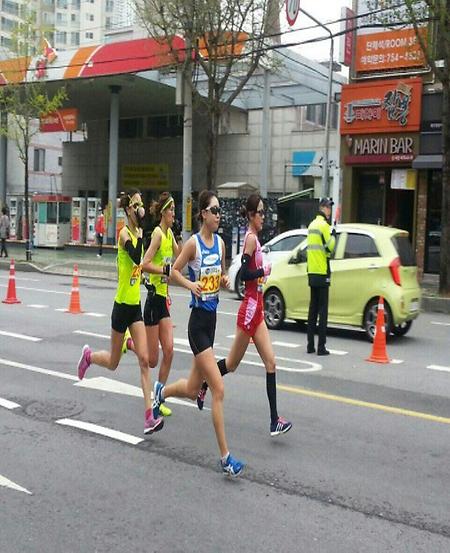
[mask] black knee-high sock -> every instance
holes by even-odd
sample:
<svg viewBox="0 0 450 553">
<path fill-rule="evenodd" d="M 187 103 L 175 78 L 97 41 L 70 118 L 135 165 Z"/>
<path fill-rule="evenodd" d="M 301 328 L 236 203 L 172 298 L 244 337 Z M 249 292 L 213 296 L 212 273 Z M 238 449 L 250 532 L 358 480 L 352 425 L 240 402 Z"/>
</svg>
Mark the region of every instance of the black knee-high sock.
<svg viewBox="0 0 450 553">
<path fill-rule="evenodd" d="M 269 402 L 270 410 L 271 422 L 274 423 L 278 420 L 277 406 L 276 385 L 276 372 L 272 373 L 266 373 L 266 389 Z"/>
<path fill-rule="evenodd" d="M 228 372 L 228 370 L 226 366 L 226 359 L 220 359 L 217 364 L 220 372 L 222 376 L 226 375 Z M 208 388 L 208 384 L 204 380 L 202 387 L 203 390 L 207 390 Z"/>
</svg>

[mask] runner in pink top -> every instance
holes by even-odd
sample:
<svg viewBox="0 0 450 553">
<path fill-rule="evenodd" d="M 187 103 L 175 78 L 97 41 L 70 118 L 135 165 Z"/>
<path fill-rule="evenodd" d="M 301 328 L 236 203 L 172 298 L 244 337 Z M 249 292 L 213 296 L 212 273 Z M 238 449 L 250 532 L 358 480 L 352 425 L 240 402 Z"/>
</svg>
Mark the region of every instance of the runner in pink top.
<svg viewBox="0 0 450 553">
<path fill-rule="evenodd" d="M 266 388 L 270 409 L 270 434 L 274 436 L 288 432 L 292 427 L 292 423 L 283 418 L 278 416 L 276 390 L 276 368 L 274 354 L 270 337 L 264 318 L 263 294 L 262 289 L 265 280 L 271 271 L 271 263 L 264 263 L 261 247 L 257 235 L 262 230 L 264 219 L 264 207 L 263 202 L 259 194 L 253 194 L 248 197 L 242 214 L 247 217 L 249 224 L 244 243 L 244 249 L 242 257 L 241 277 L 245 284 L 245 295 L 238 313 L 236 334 L 229 354 L 226 359 L 221 359 L 217 364 L 222 375 L 235 371 L 245 354 L 251 337 L 266 368 Z M 198 394 L 197 401 L 199 409 L 203 409 L 207 386 L 205 381 Z"/>
</svg>

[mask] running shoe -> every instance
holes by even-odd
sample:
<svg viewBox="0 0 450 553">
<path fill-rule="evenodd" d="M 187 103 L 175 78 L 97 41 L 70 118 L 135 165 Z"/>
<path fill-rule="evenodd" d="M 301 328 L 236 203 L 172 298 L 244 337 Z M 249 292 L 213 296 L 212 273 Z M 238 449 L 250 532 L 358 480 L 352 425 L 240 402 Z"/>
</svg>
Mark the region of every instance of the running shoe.
<svg viewBox="0 0 450 553">
<path fill-rule="evenodd" d="M 172 412 L 170 408 L 169 408 L 163 404 L 161 404 L 159 408 L 160 414 L 161 416 L 166 417 L 171 416 L 172 414 Z"/>
<path fill-rule="evenodd" d="M 278 417 L 278 420 L 275 422 L 270 424 L 270 432 L 271 436 L 275 436 L 286 433 L 292 428 L 292 423 L 288 421 L 282 417 Z"/>
<path fill-rule="evenodd" d="M 129 345 L 129 341 L 132 341 L 130 332 L 128 328 L 127 328 L 124 335 L 122 346 L 122 355 L 127 353 L 128 349 L 130 349 Z"/>
<path fill-rule="evenodd" d="M 199 410 L 203 410 L 205 398 L 206 396 L 207 388 L 203 387 L 205 386 L 203 384 L 202 386 L 198 393 L 197 398 L 197 402 L 198 408 Z"/>
<path fill-rule="evenodd" d="M 160 414 L 160 408 L 161 404 L 165 401 L 162 398 L 162 393 L 165 385 L 158 381 L 156 381 L 154 385 L 154 398 L 152 406 L 153 413 L 153 417 L 154 419 L 158 419 Z"/>
<path fill-rule="evenodd" d="M 77 367 L 78 375 L 79 380 L 83 380 L 85 374 L 91 363 L 90 358 L 92 351 L 88 345 L 84 345 L 82 351 Z"/>
<path fill-rule="evenodd" d="M 246 464 L 233 458 L 229 453 L 225 462 L 222 459 L 220 462 L 223 473 L 228 475 L 232 477 L 236 477 L 242 474 Z"/>
<path fill-rule="evenodd" d="M 150 411 L 150 416 L 146 418 L 144 428 L 144 434 L 151 434 L 158 431 L 162 429 L 164 425 L 164 420 L 160 417 L 156 419 L 153 417 L 153 413 L 154 412 Z"/>
</svg>

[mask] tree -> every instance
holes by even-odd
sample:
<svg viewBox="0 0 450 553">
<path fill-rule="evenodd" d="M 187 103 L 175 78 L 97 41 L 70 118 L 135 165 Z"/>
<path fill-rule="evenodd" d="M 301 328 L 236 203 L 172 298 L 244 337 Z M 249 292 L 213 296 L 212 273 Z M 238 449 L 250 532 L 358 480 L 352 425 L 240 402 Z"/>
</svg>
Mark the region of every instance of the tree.
<svg viewBox="0 0 450 553">
<path fill-rule="evenodd" d="M 183 70 L 185 75 L 191 76 L 194 101 L 205 109 L 208 121 L 207 132 L 207 159 L 206 164 L 207 188 L 216 188 L 217 148 L 221 115 L 229 108 L 264 59 L 266 64 L 270 63 L 265 54 L 271 40 L 269 36 L 278 17 L 281 0 L 135 0 L 135 5 L 138 16 L 152 37 L 162 39 L 171 44 L 175 35 L 184 36 L 187 52 L 174 52 L 175 59 L 183 61 Z M 207 84 L 204 92 L 197 80 L 199 69 L 205 75 Z"/>
<path fill-rule="evenodd" d="M 29 193 L 29 149 L 32 139 L 39 131 L 38 119 L 43 115 L 54 112 L 60 107 L 67 96 L 64 88 L 59 88 L 53 95 L 49 95 L 44 84 L 35 79 L 45 76 L 45 61 L 49 55 L 49 47 L 40 29 L 35 26 L 35 14 L 24 5 L 22 14 L 23 18 L 17 25 L 12 34 L 12 43 L 10 51 L 9 70 L 6 75 L 8 79 L 7 83 L 0 87 L 0 111 L 7 116 L 1 118 L 0 127 L 0 133 L 16 143 L 19 158 L 24 163 L 24 191 L 26 238 L 26 259 L 31 261 L 30 232 Z M 35 54 L 38 54 L 35 71 L 30 69 Z M 45 52 L 44 56 L 39 56 L 40 52 Z"/>
<path fill-rule="evenodd" d="M 443 159 L 442 180 L 441 241 L 440 246 L 440 275 L 439 290 L 442 295 L 450 297 L 450 65 L 450 0 L 405 0 L 405 5 L 410 24 L 413 26 L 417 40 L 427 62 L 437 79 L 441 82 L 443 94 L 442 117 Z M 424 33 L 424 24 L 428 21 L 434 24 L 435 30 L 434 35 L 439 40 L 432 40 L 433 35 Z M 428 16 L 425 22 L 423 16 L 423 5 L 428 9 Z"/>
</svg>

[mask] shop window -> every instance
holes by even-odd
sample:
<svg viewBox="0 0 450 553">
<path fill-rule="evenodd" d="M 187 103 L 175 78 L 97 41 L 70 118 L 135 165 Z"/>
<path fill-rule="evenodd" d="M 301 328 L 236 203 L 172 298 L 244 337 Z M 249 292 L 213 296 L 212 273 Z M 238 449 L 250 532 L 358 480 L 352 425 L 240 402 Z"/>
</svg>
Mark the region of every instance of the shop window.
<svg viewBox="0 0 450 553">
<path fill-rule="evenodd" d="M 41 172 L 45 171 L 45 149 L 40 148 L 36 148 L 34 149 L 33 170 L 37 172 Z"/>
<path fill-rule="evenodd" d="M 349 259 L 371 257 L 378 257 L 379 255 L 376 245 L 374 241 L 371 237 L 366 235 L 360 234 L 348 233 L 347 238 L 344 255 L 344 259 Z"/>
</svg>

